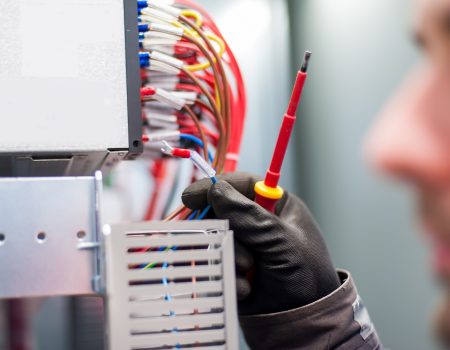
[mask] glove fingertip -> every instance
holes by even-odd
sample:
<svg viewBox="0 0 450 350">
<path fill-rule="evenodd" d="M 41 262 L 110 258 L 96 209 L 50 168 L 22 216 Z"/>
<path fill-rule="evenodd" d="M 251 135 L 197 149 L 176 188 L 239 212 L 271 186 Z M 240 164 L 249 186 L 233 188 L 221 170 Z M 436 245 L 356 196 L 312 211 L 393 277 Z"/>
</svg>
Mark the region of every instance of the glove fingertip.
<svg viewBox="0 0 450 350">
<path fill-rule="evenodd" d="M 245 277 L 238 275 L 236 279 L 236 283 L 237 297 L 238 301 L 242 301 L 246 299 L 250 295 L 251 291 L 251 287 L 250 284 Z"/>
<path fill-rule="evenodd" d="M 227 182 L 223 180 L 219 180 L 218 182 L 211 186 L 207 194 L 207 199 L 208 203 L 214 207 L 220 205 L 222 202 L 230 200 L 237 195 L 242 196 L 232 185 Z"/>
<path fill-rule="evenodd" d="M 188 187 L 184 190 L 181 197 L 183 204 L 187 207 L 191 209 L 199 209 L 204 208 L 207 204 L 207 193 L 211 186 L 211 181 L 208 179 L 203 179 L 194 183 Z"/>
</svg>

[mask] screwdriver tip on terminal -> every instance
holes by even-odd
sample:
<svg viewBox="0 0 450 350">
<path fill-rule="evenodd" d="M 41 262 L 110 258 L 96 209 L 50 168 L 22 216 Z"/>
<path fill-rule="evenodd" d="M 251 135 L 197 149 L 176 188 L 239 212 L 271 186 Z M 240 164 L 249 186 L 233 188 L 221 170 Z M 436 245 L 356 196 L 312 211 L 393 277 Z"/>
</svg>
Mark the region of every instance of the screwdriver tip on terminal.
<svg viewBox="0 0 450 350">
<path fill-rule="evenodd" d="M 312 54 L 311 51 L 306 51 L 304 55 L 304 57 L 302 65 L 300 70 L 304 73 L 306 73 L 308 69 L 309 63 L 310 58 Z"/>
</svg>

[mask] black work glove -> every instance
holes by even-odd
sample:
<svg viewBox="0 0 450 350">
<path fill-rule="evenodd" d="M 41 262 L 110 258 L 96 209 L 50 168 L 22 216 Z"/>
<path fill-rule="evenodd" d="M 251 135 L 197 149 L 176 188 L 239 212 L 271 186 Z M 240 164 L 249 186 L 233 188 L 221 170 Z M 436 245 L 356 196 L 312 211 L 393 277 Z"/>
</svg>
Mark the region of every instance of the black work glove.
<svg viewBox="0 0 450 350">
<path fill-rule="evenodd" d="M 331 293 L 341 285 L 321 233 L 308 209 L 302 201 L 294 195 L 286 193 L 277 206 L 277 215 L 270 213 L 253 201 L 255 197 L 254 186 L 258 179 L 250 174 L 234 173 L 217 177 L 219 180 L 214 186 L 209 179 L 203 179 L 189 186 L 182 195 L 183 203 L 191 209 L 201 209 L 210 204 L 213 209 L 213 217 L 229 220 L 230 227 L 234 232 L 239 315 L 249 315 L 264 314 L 285 311 L 309 304 Z M 248 274 L 251 270 L 253 275 L 249 281 Z"/>
</svg>

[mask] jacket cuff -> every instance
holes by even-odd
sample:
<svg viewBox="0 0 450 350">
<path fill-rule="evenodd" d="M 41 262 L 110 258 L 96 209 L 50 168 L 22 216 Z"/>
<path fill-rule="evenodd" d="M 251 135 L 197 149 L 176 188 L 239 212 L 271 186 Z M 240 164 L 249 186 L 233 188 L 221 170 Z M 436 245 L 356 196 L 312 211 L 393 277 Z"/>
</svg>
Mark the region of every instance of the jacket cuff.
<svg viewBox="0 0 450 350">
<path fill-rule="evenodd" d="M 338 349 L 377 349 L 377 346 L 381 347 L 375 330 L 367 312 L 358 294 L 349 272 L 342 270 L 337 270 L 342 285 L 330 294 L 308 305 L 290 310 L 272 314 L 245 316 L 240 316 L 240 323 L 250 348 L 261 349 L 325 349 L 329 348 Z M 365 348 L 365 344 L 370 345 Z"/>
</svg>

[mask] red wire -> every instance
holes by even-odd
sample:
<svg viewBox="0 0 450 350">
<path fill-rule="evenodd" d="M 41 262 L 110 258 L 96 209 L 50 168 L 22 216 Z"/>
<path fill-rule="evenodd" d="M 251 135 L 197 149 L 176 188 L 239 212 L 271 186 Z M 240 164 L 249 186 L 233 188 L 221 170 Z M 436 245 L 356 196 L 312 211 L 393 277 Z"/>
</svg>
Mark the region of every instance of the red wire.
<svg viewBox="0 0 450 350">
<path fill-rule="evenodd" d="M 239 154 L 241 146 L 246 109 L 247 105 L 244 81 L 236 59 L 232 51 L 215 23 L 207 12 L 203 8 L 193 1 L 189 0 L 177 0 L 177 3 L 194 9 L 203 15 L 204 25 L 210 29 L 224 41 L 226 49 L 226 53 L 229 59 L 228 65 L 235 78 L 236 84 L 236 90 L 237 94 L 233 100 L 232 107 L 232 130 L 229 130 L 230 134 L 230 140 L 228 153 Z M 237 161 L 228 158 L 225 164 L 225 171 L 234 171 L 237 165 Z"/>
<path fill-rule="evenodd" d="M 192 91 L 201 94 L 201 89 L 198 87 L 192 84 L 177 84 L 175 88 L 177 89 L 175 90 L 183 90 Z"/>
<path fill-rule="evenodd" d="M 224 41 L 226 48 L 226 54 L 229 59 L 228 65 L 235 78 L 237 90 L 237 96 L 231 95 L 232 125 L 231 130 L 227 130 L 231 135 L 231 142 L 229 147 L 229 151 L 238 150 L 241 142 L 243 120 L 245 113 L 245 91 L 243 91 L 243 80 L 236 61 L 228 45 L 215 24 L 207 13 L 194 2 L 182 0 L 178 2 L 186 4 L 191 8 L 197 9 L 203 16 L 205 20 L 205 27 L 209 28 Z M 147 220 L 154 218 L 155 209 L 158 202 L 159 192 L 166 170 L 165 162 L 161 160 L 154 163 L 151 170 L 152 175 L 155 180 L 155 190 L 150 199 L 145 218 Z M 198 63 L 198 58 L 203 56 L 202 52 L 194 45 L 184 40 L 177 43 L 175 50 L 175 54 L 187 64 L 193 64 Z M 215 84 L 215 78 L 209 69 L 202 72 L 194 72 L 193 74 L 204 83 L 214 97 L 216 97 Z M 181 132 L 199 136 L 198 131 L 195 127 L 182 113 L 178 113 L 180 128 Z M 176 90 L 193 91 L 201 94 L 201 90 L 191 84 L 189 79 L 184 74 L 180 74 L 180 83 L 176 85 Z M 217 121 L 215 117 L 207 107 L 197 103 L 201 110 L 204 116 L 212 121 L 214 126 L 217 128 Z M 201 126 L 207 137 L 211 139 L 212 143 L 217 146 L 219 135 L 208 128 L 204 125 Z M 143 70 L 141 76 L 143 81 L 148 80 L 148 72 Z M 183 58 L 183 55 L 187 55 L 193 52 L 193 54 Z M 235 170 L 235 165 L 233 165 L 231 170 Z M 184 216 L 184 210 L 179 216 Z"/>
<path fill-rule="evenodd" d="M 230 98 L 231 118 L 230 129 L 225 131 L 229 134 L 230 139 L 229 146 L 226 153 L 239 154 L 241 146 L 245 116 L 247 105 L 247 100 L 244 81 L 237 61 L 232 51 L 215 23 L 209 14 L 200 6 L 191 0 L 177 0 L 176 2 L 186 7 L 194 9 L 202 14 L 204 22 L 203 29 L 208 29 L 224 41 L 225 47 L 225 52 L 223 60 L 227 67 L 229 72 L 233 75 L 235 84 L 235 90 L 228 86 Z M 158 202 L 159 192 L 167 170 L 165 161 L 161 160 L 154 162 L 151 170 L 151 174 L 155 181 L 155 189 L 150 199 L 145 217 L 146 220 L 154 219 L 155 211 Z M 199 63 L 199 58 L 203 57 L 203 53 L 194 45 L 183 39 L 175 45 L 175 55 L 184 62 L 189 65 Z M 201 127 L 206 135 L 213 145 L 217 146 L 219 138 L 217 131 L 218 127 L 216 118 L 207 105 L 203 105 L 202 96 L 198 102 L 197 100 L 196 107 L 200 109 L 203 117 L 212 123 L 211 129 L 202 124 Z M 201 72 L 192 72 L 205 86 L 210 92 L 216 99 L 215 83 L 215 79 L 210 69 L 206 69 Z M 180 127 L 180 132 L 198 136 L 199 132 L 191 120 L 182 113 L 176 113 Z M 188 91 L 196 91 L 201 97 L 201 90 L 192 84 L 190 79 L 183 73 L 179 74 L 180 83 L 176 85 L 175 90 Z M 226 158 L 224 171 L 235 171 L 237 166 L 237 161 L 231 158 Z M 141 76 L 143 82 L 147 81 L 150 76 L 148 71 L 142 69 Z M 186 209 L 176 216 L 182 218 L 186 215 Z"/>
<path fill-rule="evenodd" d="M 217 143 L 219 136 L 218 134 L 214 133 L 205 127 L 203 126 L 202 128 L 206 136 L 210 137 L 215 145 Z M 190 134 L 194 136 L 199 137 L 200 136 L 198 131 L 193 127 L 187 127 L 180 129 L 181 134 L 182 133 Z"/>
<path fill-rule="evenodd" d="M 165 160 L 161 159 L 159 160 L 155 160 L 151 167 L 150 171 L 153 178 L 155 182 L 154 185 L 154 190 L 151 196 L 145 217 L 146 222 L 148 220 L 155 219 L 154 215 L 160 192 L 159 192 L 166 173 L 166 165 Z"/>
</svg>

